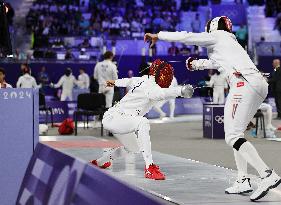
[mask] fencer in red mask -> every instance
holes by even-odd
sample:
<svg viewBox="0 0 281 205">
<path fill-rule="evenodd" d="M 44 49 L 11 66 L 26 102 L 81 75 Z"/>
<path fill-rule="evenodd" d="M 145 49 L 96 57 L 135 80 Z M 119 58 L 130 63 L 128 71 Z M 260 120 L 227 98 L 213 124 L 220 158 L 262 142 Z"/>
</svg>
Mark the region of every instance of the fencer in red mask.
<svg viewBox="0 0 281 205">
<path fill-rule="evenodd" d="M 122 98 L 120 102 L 116 104 L 105 113 L 102 121 L 104 128 L 110 131 L 120 141 L 123 146 L 111 149 L 100 158 L 91 162 L 93 164 L 102 168 L 106 168 L 109 167 L 114 159 L 119 158 L 131 153 L 142 153 L 145 163 L 145 178 L 159 180 L 164 180 L 165 176 L 157 165 L 153 162 L 151 150 L 150 132 L 150 125 L 148 119 L 144 115 L 156 104 L 160 101 L 175 98 L 179 96 L 190 98 L 193 94 L 193 87 L 189 85 L 170 87 L 173 77 L 173 67 L 166 62 L 159 59 L 157 59 L 147 68 L 148 74 L 141 77 L 126 78 L 115 80 L 110 80 L 106 82 L 109 87 L 117 86 L 118 87 L 125 87 L 129 88 L 128 93 Z"/>
</svg>

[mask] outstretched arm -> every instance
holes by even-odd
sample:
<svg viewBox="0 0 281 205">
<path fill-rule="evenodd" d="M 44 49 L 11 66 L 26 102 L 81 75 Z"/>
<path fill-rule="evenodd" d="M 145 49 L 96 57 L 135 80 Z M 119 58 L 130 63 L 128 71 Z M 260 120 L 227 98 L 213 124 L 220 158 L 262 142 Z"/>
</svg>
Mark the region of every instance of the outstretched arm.
<svg viewBox="0 0 281 205">
<path fill-rule="evenodd" d="M 167 32 L 161 31 L 157 34 L 146 33 L 143 39 L 147 42 L 151 42 L 151 46 L 152 46 L 159 40 L 163 40 L 173 42 L 180 42 L 185 44 L 188 45 L 207 46 L 212 45 L 216 43 L 216 39 L 214 38 L 212 34 L 205 32 L 199 33 L 195 33 L 183 31 L 179 32 Z"/>
<path fill-rule="evenodd" d="M 155 88 L 147 92 L 147 95 L 150 100 L 157 100 L 155 101 L 167 100 L 175 98 L 179 96 L 181 96 L 187 98 L 191 98 L 193 94 L 194 91 L 192 86 L 190 85 L 185 85 L 183 86 L 178 86 L 166 88 Z"/>
<path fill-rule="evenodd" d="M 125 78 L 114 80 L 110 80 L 106 81 L 106 86 L 109 87 L 114 87 L 112 86 L 121 87 L 126 87 L 133 83 L 133 81 L 139 78 L 140 77 L 134 77 L 132 78 Z"/>
<path fill-rule="evenodd" d="M 151 89 L 151 90 L 147 92 L 147 95 L 150 100 L 154 100 L 158 101 L 171 99 L 175 98 L 179 96 L 181 96 L 181 87 L 179 86 L 175 87 L 165 88 L 157 88 Z"/>
<path fill-rule="evenodd" d="M 53 88 L 57 88 L 61 87 L 64 81 L 64 77 L 62 76 L 58 82 L 59 83 L 52 85 L 55 87 Z"/>
<path fill-rule="evenodd" d="M 196 59 L 192 57 L 189 57 L 186 61 L 186 66 L 188 70 L 192 71 L 197 70 L 214 69 L 218 69 L 218 66 L 214 64 L 215 63 L 211 60 L 207 59 Z"/>
</svg>

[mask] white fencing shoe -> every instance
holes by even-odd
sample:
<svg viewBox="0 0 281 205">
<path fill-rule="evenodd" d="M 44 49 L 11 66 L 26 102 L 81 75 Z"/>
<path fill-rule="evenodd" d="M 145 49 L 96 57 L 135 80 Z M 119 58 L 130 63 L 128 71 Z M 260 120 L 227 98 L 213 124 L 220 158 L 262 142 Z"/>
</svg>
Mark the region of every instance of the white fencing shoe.
<svg viewBox="0 0 281 205">
<path fill-rule="evenodd" d="M 262 178 L 262 180 L 259 185 L 257 189 L 250 197 L 251 201 L 255 201 L 260 199 L 264 197 L 269 191 L 271 189 L 276 188 L 281 182 L 281 178 L 273 171 L 275 170 L 267 170 L 265 171 L 269 174 L 264 178 Z"/>
<path fill-rule="evenodd" d="M 277 138 L 277 137 L 274 132 L 275 131 L 268 130 L 264 131 L 266 132 L 266 138 Z"/>
<path fill-rule="evenodd" d="M 227 188 L 225 191 L 226 194 L 240 194 L 252 192 L 253 190 L 250 182 L 250 178 L 244 178 L 236 181 L 235 182 L 232 187 Z"/>
<path fill-rule="evenodd" d="M 276 131 L 278 129 L 271 124 L 266 128 L 272 131 Z"/>
</svg>

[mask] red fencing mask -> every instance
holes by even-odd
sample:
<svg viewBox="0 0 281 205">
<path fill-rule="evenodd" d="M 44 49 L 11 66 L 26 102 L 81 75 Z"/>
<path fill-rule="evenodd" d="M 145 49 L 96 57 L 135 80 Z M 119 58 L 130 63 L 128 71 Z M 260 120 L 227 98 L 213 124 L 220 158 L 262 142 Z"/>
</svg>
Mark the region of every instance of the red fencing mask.
<svg viewBox="0 0 281 205">
<path fill-rule="evenodd" d="M 174 74 L 174 70 L 172 66 L 166 62 L 159 59 L 156 59 L 151 65 L 149 69 L 149 75 L 151 75 L 155 77 L 155 82 L 162 88 L 167 88 L 170 86 L 173 79 Z"/>
</svg>

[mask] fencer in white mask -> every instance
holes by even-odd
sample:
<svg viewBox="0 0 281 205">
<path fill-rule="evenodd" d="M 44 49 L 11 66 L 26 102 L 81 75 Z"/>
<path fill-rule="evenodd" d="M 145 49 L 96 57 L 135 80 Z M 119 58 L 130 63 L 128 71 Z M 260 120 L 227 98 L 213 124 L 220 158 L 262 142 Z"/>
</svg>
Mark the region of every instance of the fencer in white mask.
<svg viewBox="0 0 281 205">
<path fill-rule="evenodd" d="M 258 187 L 250 197 L 252 201 L 258 200 L 265 196 L 269 190 L 276 187 L 281 183 L 281 179 L 274 170 L 270 169 L 261 158 L 252 143 L 248 141 L 244 138 L 244 132 L 248 124 L 253 117 L 259 107 L 266 97 L 268 92 L 268 84 L 262 75 L 251 60 L 247 53 L 237 41 L 235 36 L 232 32 L 232 24 L 230 19 L 224 15 L 210 20 L 206 25 L 206 31 L 201 33 L 175 32 L 161 32 L 154 34 L 147 33 L 144 37 L 144 41 L 150 41 L 152 46 L 159 40 L 163 40 L 171 42 L 179 42 L 188 45 L 194 45 L 206 47 L 208 52 L 208 59 L 201 59 L 197 60 L 192 58 L 187 59 L 186 65 L 189 70 L 217 69 L 226 76 L 230 86 L 229 94 L 228 94 L 224 110 L 224 127 L 226 143 L 233 148 L 236 163 L 238 171 L 237 181 L 230 187 L 224 191 L 228 194 L 239 194 L 253 191 L 247 171 L 247 165 L 248 163 L 256 169 L 262 179 Z"/>
</svg>

